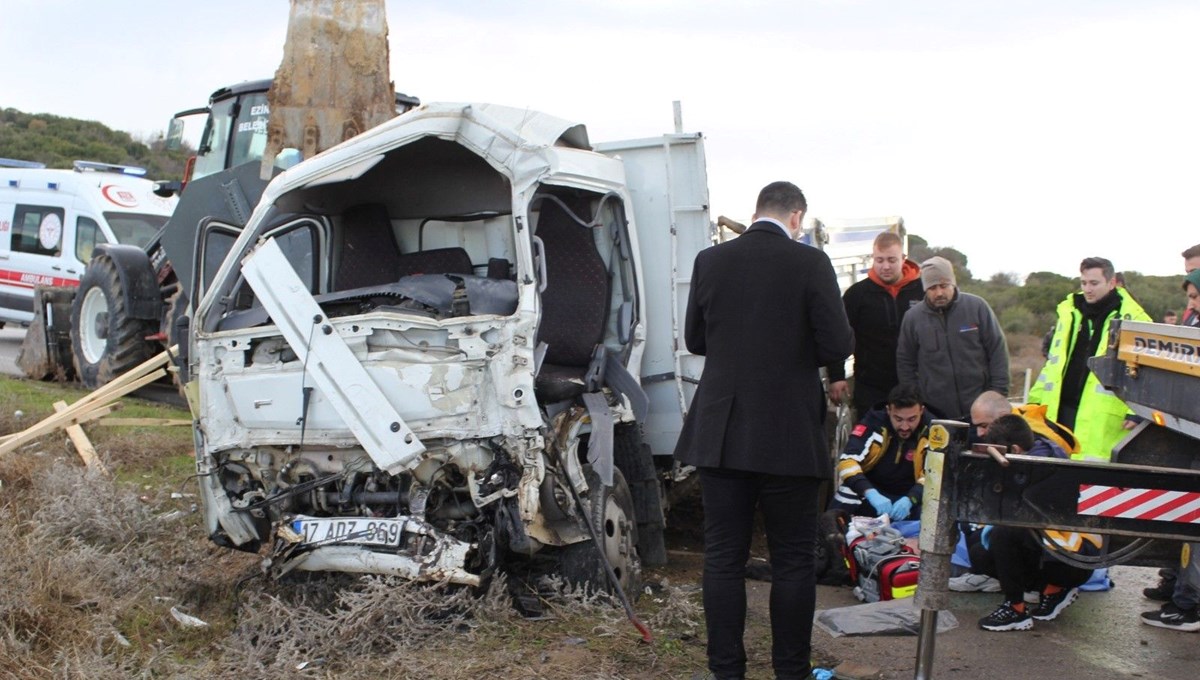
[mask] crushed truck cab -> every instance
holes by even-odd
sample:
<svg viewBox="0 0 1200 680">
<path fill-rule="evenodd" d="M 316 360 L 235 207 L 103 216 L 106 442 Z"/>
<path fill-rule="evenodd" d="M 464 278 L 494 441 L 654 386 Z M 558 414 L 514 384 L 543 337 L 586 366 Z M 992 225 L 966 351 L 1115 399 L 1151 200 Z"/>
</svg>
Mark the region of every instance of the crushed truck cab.
<svg viewBox="0 0 1200 680">
<path fill-rule="evenodd" d="M 281 173 L 269 184 L 243 229 L 215 218 L 202 219 L 192 269 L 186 391 L 196 417 L 196 454 L 208 533 L 220 544 L 248 551 L 268 547 L 268 563 L 277 575 L 295 569 L 364 572 L 476 585 L 505 562 L 549 560 L 568 580 L 604 587 L 603 558 L 612 564 L 624 591 L 636 592 L 642 560 L 663 561 L 660 480 L 691 386 L 675 342 L 687 283 L 674 270 L 710 242 L 702 139 L 697 135 L 666 135 L 646 155 L 639 145 L 610 145 L 609 154 L 628 150 L 629 161 L 593 151 L 583 126 L 530 111 L 485 104 L 430 104 L 414 110 Z M 676 386 L 647 395 L 640 380 L 648 346 L 661 367 L 657 382 Z M 653 265 L 639 252 L 640 229 L 656 233 Z M 662 187 L 648 179 L 631 192 L 626 173 L 667 178 Z M 676 177 L 690 177 L 691 198 L 680 200 Z M 645 420 L 652 419 L 655 451 L 641 439 Z M 646 276 L 666 283 L 658 289 L 647 299 Z"/>
</svg>

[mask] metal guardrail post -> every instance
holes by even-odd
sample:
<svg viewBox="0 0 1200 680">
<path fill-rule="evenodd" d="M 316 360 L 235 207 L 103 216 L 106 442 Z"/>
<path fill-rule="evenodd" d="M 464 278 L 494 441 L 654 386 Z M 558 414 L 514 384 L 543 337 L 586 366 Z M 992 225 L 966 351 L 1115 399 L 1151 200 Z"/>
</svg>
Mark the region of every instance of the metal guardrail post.
<svg viewBox="0 0 1200 680">
<path fill-rule="evenodd" d="M 966 423 L 936 419 L 930 427 L 930 449 L 925 458 L 924 482 L 919 543 L 921 555 L 921 566 L 914 606 L 921 610 L 914 678 L 918 680 L 929 680 L 932 675 L 938 615 L 939 610 L 947 609 L 949 604 L 949 589 L 950 558 L 954 550 L 957 534 L 954 524 L 954 489 L 953 480 L 958 454 L 966 444 L 969 427 Z"/>
</svg>

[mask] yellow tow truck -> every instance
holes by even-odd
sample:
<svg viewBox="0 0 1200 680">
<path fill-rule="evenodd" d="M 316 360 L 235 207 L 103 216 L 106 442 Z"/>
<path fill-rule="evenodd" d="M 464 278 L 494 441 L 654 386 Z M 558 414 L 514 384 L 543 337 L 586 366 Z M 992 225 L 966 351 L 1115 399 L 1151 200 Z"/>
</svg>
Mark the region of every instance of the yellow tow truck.
<svg viewBox="0 0 1200 680">
<path fill-rule="evenodd" d="M 1114 321 L 1105 355 L 1089 359 L 1089 366 L 1105 388 L 1125 401 L 1142 420 L 1111 452 L 1110 461 L 1062 460 L 970 450 L 967 445 L 968 424 L 954 421 L 935 421 L 931 452 L 926 461 L 926 481 L 920 545 L 923 560 L 915 605 L 922 611 L 914 678 L 931 679 L 938 611 L 948 608 L 950 559 L 957 537 L 956 523 L 964 522 L 1054 530 L 1097 533 L 1107 536 L 1105 553 L 1082 567 L 1093 569 L 1121 564 L 1164 567 L 1178 563 L 1182 542 L 1200 542 L 1200 399 L 1196 398 L 1200 368 L 1200 328 L 1127 321 Z"/>
</svg>

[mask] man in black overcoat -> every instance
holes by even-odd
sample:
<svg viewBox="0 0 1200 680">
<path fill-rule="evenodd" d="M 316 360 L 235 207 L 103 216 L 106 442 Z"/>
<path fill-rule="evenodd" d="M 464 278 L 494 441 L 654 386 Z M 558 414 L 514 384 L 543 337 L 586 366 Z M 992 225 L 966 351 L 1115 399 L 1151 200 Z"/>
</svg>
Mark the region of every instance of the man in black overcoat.
<svg viewBox="0 0 1200 680">
<path fill-rule="evenodd" d="M 822 251 L 796 242 L 807 206 L 801 190 L 789 182 L 774 182 L 760 192 L 753 224 L 737 239 L 703 250 L 696 256 L 686 317 L 685 339 L 689 352 L 707 357 L 702 378 L 687 415 L 675 453 L 677 460 L 699 468 L 704 510 L 705 561 L 703 587 L 709 668 L 717 678 L 743 678 L 747 664 L 743 640 L 746 610 L 745 573 L 756 507 L 764 513 L 772 573 L 770 604 L 773 643 L 772 660 L 777 678 L 807 678 L 810 673 L 811 632 L 815 601 L 814 552 L 820 483 L 832 477 L 832 464 L 822 425 L 826 405 L 817 367 L 844 360 L 852 351 L 853 339 L 830 260 Z"/>
</svg>

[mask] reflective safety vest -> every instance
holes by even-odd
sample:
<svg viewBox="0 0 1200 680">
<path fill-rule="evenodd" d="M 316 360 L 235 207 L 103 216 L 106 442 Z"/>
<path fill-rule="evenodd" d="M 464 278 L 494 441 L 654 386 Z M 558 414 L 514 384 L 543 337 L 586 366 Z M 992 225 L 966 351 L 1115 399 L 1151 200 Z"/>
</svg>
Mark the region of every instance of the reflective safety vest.
<svg viewBox="0 0 1200 680">
<path fill-rule="evenodd" d="M 1103 539 L 1100 535 L 1091 533 L 1067 532 L 1047 529 L 1042 531 L 1041 539 L 1045 547 L 1051 550 L 1064 550 L 1074 553 L 1079 553 L 1085 551 L 1085 542 L 1091 546 L 1087 548 L 1088 553 L 1101 548 Z"/>
<path fill-rule="evenodd" d="M 1020 416 L 1024 419 L 1036 436 L 1043 437 L 1059 446 L 1065 452 L 1072 455 L 1080 453 L 1079 441 L 1071 429 L 1046 417 L 1046 406 L 1039 404 L 1026 404 L 1013 407 L 1013 414 Z"/>
<path fill-rule="evenodd" d="M 1071 453 L 1074 459 L 1085 458 L 1109 461 L 1113 448 L 1125 434 L 1123 422 L 1127 414 L 1132 413 L 1123 401 L 1101 385 L 1095 375 L 1089 371 L 1079 402 L 1074 431 L 1079 444 L 1078 453 Z M 1074 303 L 1074 296 L 1082 293 L 1072 293 L 1056 307 L 1058 318 L 1046 363 L 1030 393 L 1029 402 L 1046 406 L 1044 417 L 1057 422 L 1063 377 L 1083 318 Z M 1104 320 L 1101 331 L 1103 335 L 1095 356 L 1105 354 L 1111 320 L 1115 318 L 1152 321 L 1141 306 L 1122 288 L 1116 288 L 1122 304 Z"/>
</svg>

